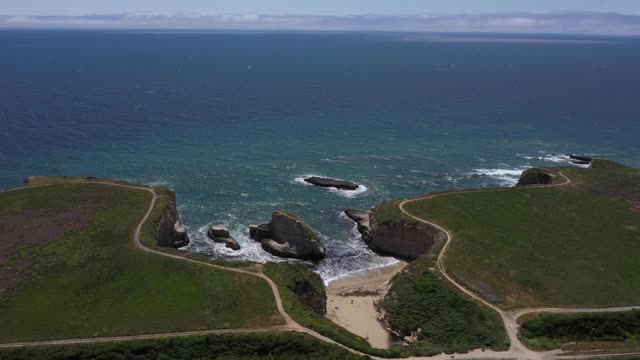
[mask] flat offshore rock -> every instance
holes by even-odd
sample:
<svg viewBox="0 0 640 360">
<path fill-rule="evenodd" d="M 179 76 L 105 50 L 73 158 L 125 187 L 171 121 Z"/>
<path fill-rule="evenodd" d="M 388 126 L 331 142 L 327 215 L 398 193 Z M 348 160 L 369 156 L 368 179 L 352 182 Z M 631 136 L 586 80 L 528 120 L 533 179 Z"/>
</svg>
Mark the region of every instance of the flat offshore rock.
<svg viewBox="0 0 640 360">
<path fill-rule="evenodd" d="M 314 177 L 304 179 L 304 181 L 311 184 L 322 187 L 332 187 L 337 189 L 348 190 L 355 190 L 359 188 L 359 185 L 349 181 L 328 178 Z"/>
</svg>

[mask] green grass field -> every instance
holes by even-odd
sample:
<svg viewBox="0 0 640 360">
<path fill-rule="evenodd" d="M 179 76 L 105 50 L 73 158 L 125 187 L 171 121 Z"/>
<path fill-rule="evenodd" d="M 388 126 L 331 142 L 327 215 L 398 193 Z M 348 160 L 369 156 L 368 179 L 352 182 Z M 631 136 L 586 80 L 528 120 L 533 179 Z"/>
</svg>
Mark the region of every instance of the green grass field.
<svg viewBox="0 0 640 360">
<path fill-rule="evenodd" d="M 282 324 L 272 293 L 267 283 L 261 279 L 145 253 L 134 247 L 132 238 L 134 230 L 148 208 L 151 196 L 148 192 L 103 185 L 62 184 L 53 186 L 32 188 L 0 194 L 0 222 L 22 214 L 43 218 L 66 212 L 76 216 L 89 213 L 82 228 L 66 231 L 61 238 L 26 244 L 15 242 L 1 248 L 3 265 L 0 269 L 0 278 L 13 280 L 13 285 L 0 295 L 0 342 L 5 342 L 167 332 L 190 330 L 265 326 Z M 73 213 L 78 207 L 92 204 L 89 208 Z"/>
<path fill-rule="evenodd" d="M 560 169 L 574 181 L 568 186 L 549 188 L 534 188 L 518 187 L 503 191 L 491 191 L 467 193 L 453 193 L 408 204 L 405 209 L 415 215 L 435 222 L 451 231 L 455 237 L 445 258 L 446 269 L 462 283 L 480 293 L 487 299 L 505 308 L 536 306 L 604 306 L 640 304 L 640 245 L 640 212 L 630 209 L 640 198 L 640 171 L 606 161 L 595 161 L 593 169 L 569 168 Z"/>
<path fill-rule="evenodd" d="M 594 348 L 626 348 L 640 350 L 640 311 L 627 311 L 629 312 L 582 314 L 541 314 L 522 322 L 520 336 L 529 347 L 540 350 L 551 350 L 561 348 L 564 344 L 573 343 L 582 343 L 583 350 L 586 344 Z M 576 348 L 576 344 L 571 347 Z"/>
<path fill-rule="evenodd" d="M 168 339 L 148 340 L 92 344 L 35 347 L 15 349 L 0 349 L 0 360 L 125 360 L 212 359 L 241 360 L 256 360 L 261 359 L 284 360 L 296 359 L 307 360 L 348 360 L 365 359 L 337 346 L 324 343 L 306 334 L 290 333 L 256 333 L 252 334 L 217 335 L 181 337 Z"/>
</svg>

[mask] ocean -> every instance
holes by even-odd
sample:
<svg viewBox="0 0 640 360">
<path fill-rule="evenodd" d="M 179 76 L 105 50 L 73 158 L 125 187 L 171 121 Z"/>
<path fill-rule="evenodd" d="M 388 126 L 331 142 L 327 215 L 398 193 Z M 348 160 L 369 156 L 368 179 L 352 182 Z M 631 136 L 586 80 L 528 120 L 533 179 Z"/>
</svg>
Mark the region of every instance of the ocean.
<svg viewBox="0 0 640 360">
<path fill-rule="evenodd" d="M 192 240 L 187 250 L 221 258 L 279 262 L 248 238 L 248 224 L 267 222 L 273 210 L 292 210 L 319 233 L 327 249 L 327 259 L 311 266 L 326 282 L 352 272 L 388 264 L 396 260 L 376 255 L 363 244 L 352 223 L 341 213 L 344 208 L 368 209 L 384 200 L 455 188 L 513 185 L 521 171 L 529 167 L 569 164 L 564 154 L 575 153 L 606 157 L 633 166 L 640 166 L 640 39 L 633 38 L 466 34 L 219 32 L 2 30 L 0 36 L 0 187 L 16 187 L 30 175 L 91 175 L 166 186 L 177 190 L 179 208 Z M 307 185 L 301 180 L 310 174 L 350 180 L 362 185 L 358 191 L 334 191 Z M 226 225 L 243 248 L 236 253 L 206 239 L 208 225 Z"/>
</svg>

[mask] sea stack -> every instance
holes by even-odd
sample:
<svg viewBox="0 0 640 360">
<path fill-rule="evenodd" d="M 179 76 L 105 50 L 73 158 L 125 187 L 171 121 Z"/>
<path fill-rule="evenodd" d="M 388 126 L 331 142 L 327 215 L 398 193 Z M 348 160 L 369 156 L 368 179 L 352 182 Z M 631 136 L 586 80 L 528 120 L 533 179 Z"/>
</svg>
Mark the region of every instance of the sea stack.
<svg viewBox="0 0 640 360">
<path fill-rule="evenodd" d="M 241 248 L 238 242 L 232 237 L 227 229 L 221 226 L 211 226 L 208 231 L 207 234 L 209 238 L 218 243 L 225 243 L 226 247 L 236 251 Z"/>
<path fill-rule="evenodd" d="M 589 156 L 578 155 L 574 154 L 570 154 L 569 156 L 570 160 L 573 164 L 582 165 L 588 165 L 592 162 L 593 158 Z"/>
<path fill-rule="evenodd" d="M 357 190 L 359 187 L 359 185 L 352 182 L 327 178 L 315 177 L 311 177 L 303 180 L 306 182 L 317 186 L 329 188 L 334 188 L 344 190 Z"/>
<path fill-rule="evenodd" d="M 262 248 L 266 251 L 276 256 L 288 258 L 317 261 L 325 257 L 325 248 L 318 236 L 311 228 L 295 215 L 286 211 L 275 211 L 272 215 L 271 221 L 267 224 L 257 225 L 250 225 L 250 235 L 252 239 L 261 242 Z"/>
</svg>

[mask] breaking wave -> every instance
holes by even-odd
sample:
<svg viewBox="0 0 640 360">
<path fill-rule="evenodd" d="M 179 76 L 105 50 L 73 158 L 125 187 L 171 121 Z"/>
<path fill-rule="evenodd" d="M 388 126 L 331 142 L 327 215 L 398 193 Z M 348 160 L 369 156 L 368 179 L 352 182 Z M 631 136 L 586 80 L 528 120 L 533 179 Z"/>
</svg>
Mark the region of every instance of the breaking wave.
<svg viewBox="0 0 640 360">
<path fill-rule="evenodd" d="M 347 217 L 342 211 L 338 215 L 338 221 L 353 223 L 353 227 L 348 232 L 346 241 L 341 243 L 337 248 L 327 250 L 341 253 L 338 257 L 328 253 L 328 257 L 314 269 L 321 277 L 326 285 L 336 280 L 359 272 L 384 267 L 398 262 L 398 260 L 392 257 L 384 257 L 377 254 L 370 249 L 365 243 L 361 235 L 357 230 L 357 224 Z M 330 242 L 332 246 L 339 245 L 334 242 Z M 327 239 L 323 239 L 327 245 Z"/>
<path fill-rule="evenodd" d="M 529 168 L 529 166 L 520 167 L 511 169 L 502 169 L 498 168 L 492 169 L 473 169 L 473 174 L 475 175 L 493 178 L 493 179 L 497 180 L 500 185 L 505 186 L 512 186 L 516 184 L 522 172 Z"/>
</svg>

